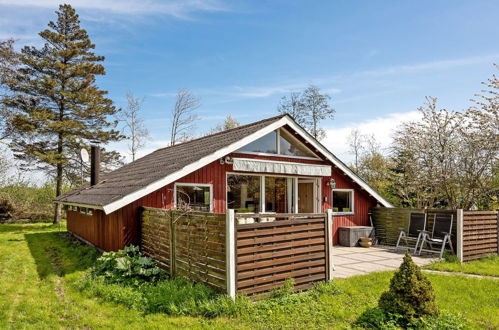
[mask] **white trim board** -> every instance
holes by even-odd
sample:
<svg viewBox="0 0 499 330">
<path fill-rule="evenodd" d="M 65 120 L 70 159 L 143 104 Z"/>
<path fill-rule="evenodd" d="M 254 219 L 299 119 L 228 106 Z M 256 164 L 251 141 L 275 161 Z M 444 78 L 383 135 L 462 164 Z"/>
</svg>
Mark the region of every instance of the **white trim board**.
<svg viewBox="0 0 499 330">
<path fill-rule="evenodd" d="M 106 215 L 109 214 L 175 181 L 205 166 L 218 159 L 236 151 L 242 147 L 275 130 L 286 125 L 290 127 L 321 153 L 355 182 L 376 199 L 384 206 L 389 207 L 394 207 L 371 187 L 353 172 L 326 148 L 315 139 L 288 116 L 285 116 L 280 119 L 238 141 L 231 144 L 215 152 L 196 161 L 173 173 L 119 199 L 102 207 Z"/>
<path fill-rule="evenodd" d="M 89 208 L 97 210 L 103 210 L 103 207 L 101 206 L 92 205 L 88 204 L 75 203 L 60 201 L 54 201 L 54 203 L 57 203 L 62 205 L 75 206 L 80 207 Z"/>
</svg>

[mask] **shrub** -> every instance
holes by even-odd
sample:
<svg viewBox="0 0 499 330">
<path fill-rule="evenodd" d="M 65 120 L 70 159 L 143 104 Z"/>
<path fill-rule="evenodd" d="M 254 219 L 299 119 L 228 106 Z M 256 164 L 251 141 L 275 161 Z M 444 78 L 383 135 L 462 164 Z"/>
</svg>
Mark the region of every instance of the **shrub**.
<svg viewBox="0 0 499 330">
<path fill-rule="evenodd" d="M 422 273 L 419 267 L 413 261 L 407 251 L 402 263 L 398 271 L 396 271 L 390 282 L 390 289 L 382 294 L 379 301 L 379 307 L 389 314 L 396 314 L 401 315 L 404 320 L 408 322 L 417 318 L 429 316 L 435 316 L 439 313 L 435 300 L 435 295 L 430 282 Z"/>
<path fill-rule="evenodd" d="M 366 329 L 399 329 L 397 319 L 401 317 L 395 314 L 391 315 L 387 313 L 382 309 L 378 307 L 368 309 L 360 315 L 355 324 L 356 325 Z"/>
<path fill-rule="evenodd" d="M 147 283 L 155 283 L 166 275 L 156 264 L 154 260 L 148 257 L 144 256 L 136 246 L 128 246 L 117 252 L 109 252 L 103 253 L 101 257 L 97 259 L 96 263 L 92 271 L 93 277 L 101 277 L 107 282 L 128 285 L 138 286 Z"/>
<path fill-rule="evenodd" d="M 384 310 L 378 307 L 368 309 L 363 313 L 359 317 L 355 323 L 356 326 L 367 329 L 382 329 L 386 330 L 391 329 L 398 329 L 402 328 L 407 329 L 443 330 L 453 330 L 466 329 L 468 326 L 468 321 L 460 315 L 446 312 L 442 313 L 438 316 L 423 317 L 414 319 L 407 323 L 401 315 L 388 313 Z"/>
<path fill-rule="evenodd" d="M 53 188 L 49 183 L 39 187 L 23 183 L 21 184 L 11 185 L 0 188 L 0 199 L 4 205 L 9 205 L 9 216 L 4 219 L 10 221 L 15 220 L 38 220 L 50 218 L 53 212 L 53 204 L 52 200 L 56 196 Z"/>
</svg>

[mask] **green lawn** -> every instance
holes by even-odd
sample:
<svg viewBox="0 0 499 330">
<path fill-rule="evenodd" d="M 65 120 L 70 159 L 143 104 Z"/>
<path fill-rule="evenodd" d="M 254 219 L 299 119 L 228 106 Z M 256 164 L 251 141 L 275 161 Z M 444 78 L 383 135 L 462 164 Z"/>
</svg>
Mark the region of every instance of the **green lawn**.
<svg viewBox="0 0 499 330">
<path fill-rule="evenodd" d="M 321 293 L 313 300 L 290 299 L 289 303 L 279 304 L 263 301 L 234 318 L 223 317 L 214 319 L 187 317 L 173 317 L 162 314 L 143 314 L 120 305 L 113 304 L 80 292 L 72 285 L 83 277 L 98 253 L 94 249 L 71 242 L 62 228 L 43 223 L 22 225 L 0 225 L 0 328 L 191 328 L 232 328 L 255 329 L 294 328 L 347 328 L 366 308 L 375 306 L 380 294 L 388 287 L 391 271 L 335 281 L 340 294 Z M 428 274 L 437 294 L 437 302 L 441 309 L 462 314 L 469 320 L 473 328 L 499 328 L 499 288 L 497 280 Z"/>
<path fill-rule="evenodd" d="M 452 261 L 448 262 L 443 260 L 444 261 L 437 262 L 424 268 L 435 270 L 455 272 L 459 272 L 473 274 L 495 276 L 499 277 L 499 256 L 495 255 L 491 255 L 481 259 L 465 263 L 461 263 L 458 261 Z"/>
</svg>

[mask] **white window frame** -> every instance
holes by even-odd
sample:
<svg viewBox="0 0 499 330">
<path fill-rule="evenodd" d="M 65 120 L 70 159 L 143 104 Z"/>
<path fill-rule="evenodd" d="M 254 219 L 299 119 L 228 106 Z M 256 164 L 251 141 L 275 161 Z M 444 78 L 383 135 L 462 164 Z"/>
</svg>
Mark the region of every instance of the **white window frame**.
<svg viewBox="0 0 499 330">
<path fill-rule="evenodd" d="M 210 203 L 209 207 L 210 211 L 208 212 L 213 212 L 213 202 L 214 198 L 213 193 L 213 185 L 211 184 L 191 183 L 186 183 L 176 182 L 174 185 L 174 207 L 176 210 L 177 206 L 177 187 L 180 186 L 185 186 L 196 187 L 194 186 L 201 187 L 209 187 L 210 199 Z"/>
<path fill-rule="evenodd" d="M 233 172 L 226 172 L 226 177 L 225 184 L 227 188 L 228 182 L 228 175 L 256 176 L 260 178 L 260 213 L 267 213 L 265 209 L 265 177 L 273 177 L 292 178 L 293 180 L 294 198 L 293 203 L 294 207 L 291 213 L 298 213 L 298 182 L 300 179 L 305 181 L 314 183 L 314 213 L 319 213 L 322 207 L 321 192 L 321 185 L 322 179 L 315 177 L 303 177 L 287 175 L 271 174 L 270 175 L 264 174 L 247 173 Z M 225 191 L 226 207 L 227 211 L 229 209 L 227 195 L 227 191 Z"/>
<path fill-rule="evenodd" d="M 333 214 L 338 215 L 354 215 L 355 213 L 355 190 L 353 189 L 347 189 L 335 188 L 331 190 L 331 209 L 334 209 L 334 197 L 333 192 L 350 192 L 351 194 L 351 211 L 349 212 L 334 212 L 333 210 Z"/>
<path fill-rule="evenodd" d="M 314 160 L 322 160 L 318 155 L 307 146 L 295 137 L 294 137 L 292 133 L 286 130 L 289 135 L 293 141 L 295 143 L 310 151 L 314 156 L 314 157 L 288 155 L 281 154 L 280 149 L 280 137 L 281 133 L 280 133 L 283 128 L 278 128 L 276 131 L 276 148 L 277 152 L 276 154 L 272 153 L 255 152 L 249 151 L 243 151 L 237 150 L 233 153 L 243 154 L 247 154 L 263 156 L 280 157 L 299 159 Z"/>
</svg>

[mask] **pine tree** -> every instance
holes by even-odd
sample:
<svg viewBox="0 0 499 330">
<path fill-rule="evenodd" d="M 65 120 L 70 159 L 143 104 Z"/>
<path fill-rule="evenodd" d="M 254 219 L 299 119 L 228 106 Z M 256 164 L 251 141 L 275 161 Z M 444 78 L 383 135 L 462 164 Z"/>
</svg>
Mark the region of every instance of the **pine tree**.
<svg viewBox="0 0 499 330">
<path fill-rule="evenodd" d="M 379 301 L 379 307 L 389 313 L 401 315 L 406 321 L 425 316 L 434 316 L 438 314 L 438 309 L 435 300 L 435 295 L 430 281 L 424 275 L 419 268 L 413 261 L 408 252 L 406 252 L 402 263 L 399 269 L 394 275 L 391 280 L 389 290 L 383 293 Z"/>
<path fill-rule="evenodd" d="M 38 34 L 46 41 L 43 47 L 25 46 L 18 55 L 19 63 L 16 69 L 15 79 L 9 79 L 4 86 L 8 93 L 2 97 L 2 104 L 10 112 L 8 125 L 11 132 L 11 147 L 17 157 L 30 167 L 36 166 L 55 178 L 57 196 L 61 194 L 64 178 L 75 173 L 74 158 L 80 148 L 88 146 L 90 140 L 97 140 L 104 144 L 121 138 L 119 132 L 115 130 L 116 122 L 107 120 L 109 116 L 113 116 L 118 110 L 110 99 L 106 97 L 107 92 L 99 89 L 96 85 L 96 76 L 105 74 L 105 69 L 101 63 L 105 57 L 96 55 L 93 51 L 95 47 L 85 30 L 81 28 L 78 16 L 70 4 L 59 5 L 56 22 L 50 21 L 47 28 Z M 60 206 L 56 205 L 54 215 L 54 224 L 60 221 Z"/>
</svg>

